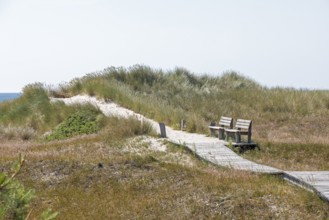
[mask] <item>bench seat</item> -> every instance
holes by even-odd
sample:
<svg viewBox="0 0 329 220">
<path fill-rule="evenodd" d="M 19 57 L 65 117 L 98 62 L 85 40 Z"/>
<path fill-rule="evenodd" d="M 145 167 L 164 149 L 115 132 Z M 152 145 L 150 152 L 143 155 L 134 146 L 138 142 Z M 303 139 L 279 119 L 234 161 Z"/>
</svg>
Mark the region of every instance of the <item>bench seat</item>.
<svg viewBox="0 0 329 220">
<path fill-rule="evenodd" d="M 226 132 L 238 133 L 243 134 L 248 134 L 248 131 L 246 131 L 235 129 L 225 129 Z"/>
<path fill-rule="evenodd" d="M 223 127 L 217 126 L 209 126 L 210 129 L 216 129 L 214 130 L 225 129 Z"/>
</svg>

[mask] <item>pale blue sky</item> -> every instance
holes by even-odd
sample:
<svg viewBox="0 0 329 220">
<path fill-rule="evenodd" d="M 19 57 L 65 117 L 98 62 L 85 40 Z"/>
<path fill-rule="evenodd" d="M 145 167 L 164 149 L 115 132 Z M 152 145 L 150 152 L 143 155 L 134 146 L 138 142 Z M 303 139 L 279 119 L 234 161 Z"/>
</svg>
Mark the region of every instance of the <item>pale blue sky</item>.
<svg viewBox="0 0 329 220">
<path fill-rule="evenodd" d="M 110 66 L 123 66 L 128 67 L 135 64 L 143 64 L 166 70 L 181 66 L 195 73 L 206 73 L 218 76 L 227 70 L 234 70 L 252 78 L 264 85 L 303 88 L 329 89 L 329 0 L 323 0 L 184 0 L 32 0 L 0 0 L 0 92 L 19 92 L 25 84 L 36 82 L 43 82 L 49 84 L 58 84 Z"/>
</svg>

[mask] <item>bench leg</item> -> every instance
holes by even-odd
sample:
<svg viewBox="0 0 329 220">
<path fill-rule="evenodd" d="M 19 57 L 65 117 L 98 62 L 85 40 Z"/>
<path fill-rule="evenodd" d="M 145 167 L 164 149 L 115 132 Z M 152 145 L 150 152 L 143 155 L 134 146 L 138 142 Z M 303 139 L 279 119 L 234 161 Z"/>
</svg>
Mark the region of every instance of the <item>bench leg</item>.
<svg viewBox="0 0 329 220">
<path fill-rule="evenodd" d="M 240 143 L 241 141 L 241 135 L 239 133 L 235 133 L 235 137 L 236 143 Z"/>
<path fill-rule="evenodd" d="M 213 136 L 215 136 L 215 134 L 214 129 L 210 129 L 210 134 L 211 138 Z"/>
<path fill-rule="evenodd" d="M 228 142 L 231 135 L 232 134 L 228 132 L 224 132 L 226 133 L 225 136 L 225 141 L 227 141 Z"/>
<path fill-rule="evenodd" d="M 218 136 L 219 140 L 224 140 L 224 130 L 220 129 L 219 131 L 219 135 Z"/>
<path fill-rule="evenodd" d="M 248 143 L 251 143 L 251 134 L 248 134 Z"/>
</svg>

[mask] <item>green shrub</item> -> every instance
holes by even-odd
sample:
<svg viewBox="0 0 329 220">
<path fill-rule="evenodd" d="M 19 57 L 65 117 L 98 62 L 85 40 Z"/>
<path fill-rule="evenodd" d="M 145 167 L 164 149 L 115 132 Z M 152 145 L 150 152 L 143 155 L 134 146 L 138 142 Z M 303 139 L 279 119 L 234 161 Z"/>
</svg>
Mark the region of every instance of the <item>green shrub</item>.
<svg viewBox="0 0 329 220">
<path fill-rule="evenodd" d="M 104 119 L 99 112 L 88 109 L 82 109 L 71 115 L 65 120 L 60 124 L 58 126 L 51 134 L 46 137 L 47 140 L 56 140 L 63 139 L 83 134 L 88 134 L 95 133 L 100 130 L 102 123 Z"/>
<path fill-rule="evenodd" d="M 10 176 L 4 173 L 0 173 L 0 219 L 24 219 L 28 215 L 28 211 L 30 203 L 34 196 L 34 192 L 25 188 L 22 184 L 15 180 L 15 177 L 20 170 L 22 165 L 25 159 L 21 157 L 18 161 L 14 163 L 11 172 Z"/>
<path fill-rule="evenodd" d="M 11 173 L 9 175 L 3 172 L 0 173 L 0 219 L 14 219 L 20 220 L 27 219 L 32 210 L 30 210 L 30 204 L 32 200 L 35 196 L 34 190 L 28 189 L 16 179 L 16 176 L 19 172 L 25 160 L 24 157 L 20 156 L 18 161 L 14 163 L 11 169 Z M 41 218 L 49 220 L 57 218 L 58 212 L 54 212 L 50 209 L 48 209 L 42 213 Z"/>
</svg>

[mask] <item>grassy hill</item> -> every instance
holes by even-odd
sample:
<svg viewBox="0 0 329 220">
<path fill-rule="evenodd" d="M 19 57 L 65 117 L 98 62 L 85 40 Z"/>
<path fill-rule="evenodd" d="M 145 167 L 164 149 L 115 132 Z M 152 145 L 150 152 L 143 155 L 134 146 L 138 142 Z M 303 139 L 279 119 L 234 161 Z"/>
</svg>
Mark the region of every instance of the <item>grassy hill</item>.
<svg viewBox="0 0 329 220">
<path fill-rule="evenodd" d="M 303 90 L 298 90 L 290 88 L 267 88 L 260 85 L 256 82 L 235 72 L 227 72 L 220 76 L 196 75 L 184 69 L 178 68 L 172 71 L 155 70 L 148 67 L 136 65 L 130 68 L 108 68 L 101 72 L 89 74 L 82 78 L 75 79 L 52 92 L 54 96 L 70 96 L 82 93 L 99 96 L 105 99 L 109 99 L 159 121 L 163 121 L 172 126 L 178 127 L 180 119 L 185 119 L 187 123 L 187 130 L 191 132 L 208 132 L 207 125 L 212 121 L 217 121 L 223 115 L 239 118 L 253 119 L 254 123 L 254 137 L 258 140 L 280 143 L 328 143 L 326 135 L 329 131 L 329 122 L 327 118 L 329 111 L 329 91 Z"/>
<path fill-rule="evenodd" d="M 51 91 L 52 95 L 58 97 L 65 97 L 83 93 L 100 97 L 108 100 L 112 100 L 126 107 L 158 121 L 162 121 L 175 128 L 179 128 L 179 123 L 181 119 L 187 120 L 187 131 L 209 134 L 208 126 L 211 121 L 218 121 L 221 115 L 253 120 L 253 140 L 258 143 L 262 151 L 247 152 L 246 157 L 252 160 L 286 170 L 329 170 L 329 151 L 328 147 L 329 143 L 327 136 L 329 132 L 329 91 L 307 90 L 298 90 L 291 88 L 267 88 L 250 79 L 235 72 L 227 72 L 220 76 L 198 75 L 192 74 L 187 70 L 180 68 L 166 72 L 145 66 L 137 65 L 129 68 L 108 68 L 100 72 L 89 74 L 82 78 L 78 78 Z"/>
<path fill-rule="evenodd" d="M 109 68 L 97 73 L 90 74 L 54 88 L 50 88 L 38 83 L 26 86 L 21 97 L 10 102 L 0 103 L 0 169 L 7 172 L 12 162 L 21 153 L 26 154 L 26 163 L 17 177 L 25 186 L 35 189 L 36 195 L 32 205 L 31 219 L 36 218 L 47 206 L 59 212 L 59 219 L 129 219 L 133 218 L 152 219 L 156 218 L 165 219 L 209 218 L 232 219 L 266 218 L 297 219 L 325 219 L 329 217 L 328 205 L 312 193 L 292 185 L 275 176 L 259 175 L 217 167 L 198 159 L 190 152 L 179 146 L 173 145 L 157 138 L 149 127 L 133 118 L 123 119 L 112 117 L 108 118 L 92 106 L 67 106 L 60 102 L 51 103 L 48 96 L 67 97 L 83 93 L 113 101 L 153 119 L 164 122 L 169 125 L 178 128 L 180 119 L 187 120 L 187 130 L 191 132 L 208 133 L 207 125 L 223 115 L 254 120 L 253 139 L 260 144 L 260 150 L 247 152 L 243 155 L 250 159 L 284 169 L 307 170 L 329 170 L 329 145 L 326 135 L 328 131 L 329 91 L 296 90 L 289 88 L 267 88 L 248 78 L 233 72 L 228 72 L 218 77 L 193 74 L 181 68 L 166 72 L 143 66 L 134 66 L 130 68 Z M 0 195 L 0 205 L 3 200 Z"/>
</svg>

